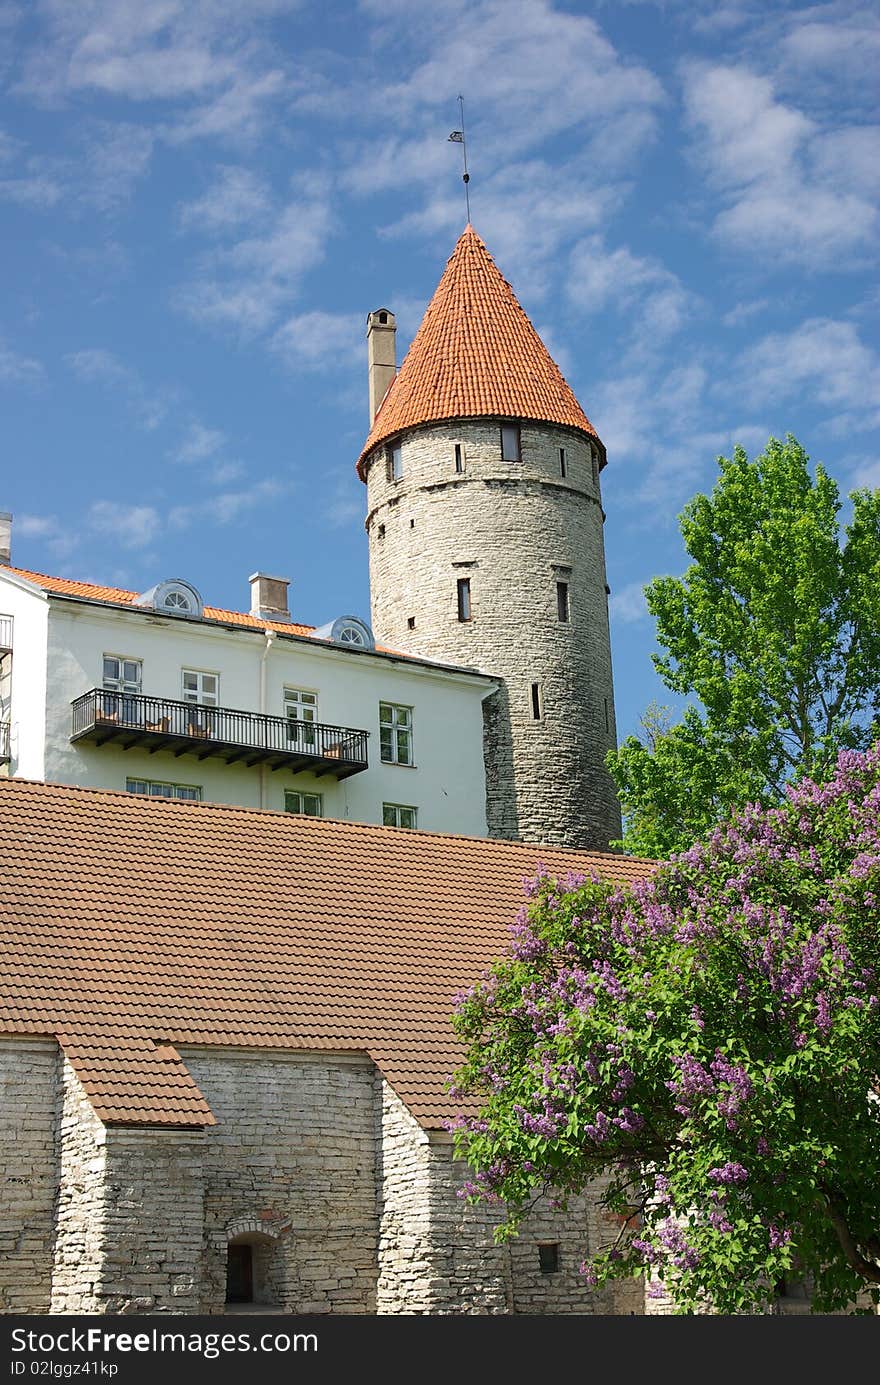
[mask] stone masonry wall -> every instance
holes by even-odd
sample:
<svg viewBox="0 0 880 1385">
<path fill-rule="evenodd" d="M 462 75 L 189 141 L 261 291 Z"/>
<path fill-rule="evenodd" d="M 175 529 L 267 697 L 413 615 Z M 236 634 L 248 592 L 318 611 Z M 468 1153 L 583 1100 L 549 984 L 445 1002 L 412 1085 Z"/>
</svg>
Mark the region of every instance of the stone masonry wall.
<svg viewBox="0 0 880 1385">
<path fill-rule="evenodd" d="M 477 419 L 413 429 L 402 438 L 403 477 L 389 480 L 383 447 L 374 452 L 367 479 L 372 620 L 377 641 L 407 652 L 480 669 L 505 680 L 495 705 L 486 705 L 487 807 L 490 834 L 597 849 L 620 836 L 620 809 L 603 758 L 616 742 L 601 503 L 597 467 L 589 440 L 576 432 L 548 425 L 522 424 L 522 462 L 501 462 L 499 423 Z M 458 621 L 457 582 L 469 577 L 472 619 Z M 557 582 L 568 583 L 569 621 L 557 618 Z M 541 717 L 533 718 L 531 684 L 540 686 Z M 455 444 L 462 448 L 463 471 L 455 472 Z M 561 476 L 559 447 L 566 449 L 566 477 Z"/>
<path fill-rule="evenodd" d="M 0 1313 L 45 1313 L 50 1308 L 54 1206 L 57 1178 L 57 1152 L 54 1140 L 59 1059 L 58 1046 L 52 1041 L 36 1039 L 0 1039 L 0 1157 L 0 1262 L 4 1266 L 0 1286 Z"/>
<path fill-rule="evenodd" d="M 201 1312 L 219 1313 L 224 1311 L 227 1244 L 237 1236 L 252 1240 L 255 1247 L 255 1293 L 261 1301 L 299 1314 L 375 1312 L 378 1224 L 376 1198 L 376 1078 L 374 1066 L 364 1059 L 278 1052 L 182 1048 L 182 1056 L 219 1122 L 207 1130 L 205 1164 L 205 1230 Z"/>
<path fill-rule="evenodd" d="M 203 1220 L 202 1164 L 204 1137 L 202 1130 L 104 1126 L 94 1113 L 75 1074 L 65 1060 L 63 1079 L 64 1090 L 61 1120 L 61 1163 L 51 1307 L 53 1313 L 184 1313 L 197 1311 Z"/>
<path fill-rule="evenodd" d="M 430 1314 L 641 1314 L 644 1310 L 643 1288 L 639 1281 L 624 1281 L 600 1292 L 589 1289 L 578 1268 L 587 1250 L 608 1242 L 615 1230 L 604 1223 L 597 1201 L 602 1188 L 597 1183 L 594 1196 L 572 1200 L 566 1213 L 545 1205 L 529 1214 L 518 1236 L 505 1245 L 495 1245 L 492 1233 L 501 1216 L 489 1207 L 470 1207 L 458 1194 L 469 1174 L 464 1163 L 453 1159 L 451 1142 L 447 1137 L 427 1134 L 415 1121 L 388 1085 L 383 1083 L 379 1313 Z M 559 1270 L 546 1274 L 541 1271 L 538 1246 L 543 1243 L 557 1245 Z"/>
</svg>

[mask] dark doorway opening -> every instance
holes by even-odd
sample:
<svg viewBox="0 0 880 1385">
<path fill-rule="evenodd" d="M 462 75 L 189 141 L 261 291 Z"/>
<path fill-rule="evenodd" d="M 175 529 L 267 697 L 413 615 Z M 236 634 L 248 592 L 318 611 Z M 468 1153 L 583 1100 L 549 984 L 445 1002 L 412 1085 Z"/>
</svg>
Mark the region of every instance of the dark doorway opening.
<svg viewBox="0 0 880 1385">
<path fill-rule="evenodd" d="M 253 1250 L 252 1245 L 245 1243 L 228 1245 L 227 1268 L 226 1303 L 244 1303 L 253 1302 Z"/>
</svg>

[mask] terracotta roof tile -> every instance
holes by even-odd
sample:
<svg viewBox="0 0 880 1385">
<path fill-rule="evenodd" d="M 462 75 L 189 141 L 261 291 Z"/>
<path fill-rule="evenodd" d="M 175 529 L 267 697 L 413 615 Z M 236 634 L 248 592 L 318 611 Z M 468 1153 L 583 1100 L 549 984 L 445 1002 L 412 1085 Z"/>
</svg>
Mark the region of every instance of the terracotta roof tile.
<svg viewBox="0 0 880 1385">
<path fill-rule="evenodd" d="M 652 863 L 625 857 L 248 810 L 220 805 L 176 802 L 106 791 L 0 780 L 0 1031 L 59 1036 L 99 1115 L 107 1121 L 200 1124 L 211 1120 L 207 1105 L 175 1052 L 162 1045 L 208 1044 L 360 1052 L 372 1058 L 419 1121 L 434 1128 L 457 1109 L 444 1086 L 462 1056 L 450 1024 L 453 997 L 505 950 L 525 881 L 543 861 L 552 873 L 595 870 L 608 879 L 633 881 L 651 871 Z"/>
<path fill-rule="evenodd" d="M 470 224 L 459 239 L 403 363 L 380 406 L 357 465 L 363 480 L 366 455 L 378 444 L 415 425 L 453 418 L 492 416 L 556 423 L 582 432 L 600 441 L 593 427 L 484 244 Z"/>
<path fill-rule="evenodd" d="M 10 566 L 6 570 L 33 583 L 48 592 L 122 605 L 132 605 L 140 593 L 52 576 Z M 202 610 L 205 619 L 222 623 L 257 629 L 274 629 L 280 632 L 307 636 L 311 635 L 315 627 L 288 622 L 266 620 L 244 613 L 230 611 L 205 605 Z"/>
</svg>

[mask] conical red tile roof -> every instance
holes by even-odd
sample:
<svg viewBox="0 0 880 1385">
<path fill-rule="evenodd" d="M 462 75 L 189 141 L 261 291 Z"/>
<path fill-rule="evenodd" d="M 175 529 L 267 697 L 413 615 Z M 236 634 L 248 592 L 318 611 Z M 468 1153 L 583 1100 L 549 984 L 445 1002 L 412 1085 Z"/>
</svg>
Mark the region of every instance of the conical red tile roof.
<svg viewBox="0 0 880 1385">
<path fill-rule="evenodd" d="M 458 241 L 399 372 L 383 400 L 357 464 L 363 480 L 363 460 L 377 444 L 416 425 L 448 419 L 489 416 L 557 423 L 599 438 L 571 390 L 479 236 L 469 223 Z"/>
</svg>

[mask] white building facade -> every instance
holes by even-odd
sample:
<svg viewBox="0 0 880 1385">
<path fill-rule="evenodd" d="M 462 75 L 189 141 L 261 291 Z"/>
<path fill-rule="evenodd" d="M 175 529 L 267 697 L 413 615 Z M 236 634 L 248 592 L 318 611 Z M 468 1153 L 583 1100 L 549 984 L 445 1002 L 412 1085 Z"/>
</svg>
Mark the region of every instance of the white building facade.
<svg viewBox="0 0 880 1385">
<path fill-rule="evenodd" d="M 376 650 L 367 624 L 347 616 L 316 633 L 292 624 L 284 611 L 243 614 L 203 607 L 197 590 L 180 579 L 161 582 L 141 596 L 32 574 L 0 565 L 0 773 L 19 778 L 474 835 L 486 835 L 482 700 L 497 686 L 486 675 Z M 254 576 L 251 601 L 263 598 L 274 580 Z"/>
</svg>

